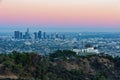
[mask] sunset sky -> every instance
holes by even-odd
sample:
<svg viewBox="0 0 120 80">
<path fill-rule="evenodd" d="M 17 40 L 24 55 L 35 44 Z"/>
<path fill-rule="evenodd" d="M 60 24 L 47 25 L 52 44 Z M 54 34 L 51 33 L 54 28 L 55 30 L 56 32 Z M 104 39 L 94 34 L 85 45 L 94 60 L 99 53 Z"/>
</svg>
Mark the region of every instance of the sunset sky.
<svg viewBox="0 0 120 80">
<path fill-rule="evenodd" d="M 116 28 L 120 28 L 120 0 L 0 0 L 0 27 L 6 26 L 23 27 L 27 26 L 35 27 L 39 27 L 44 26 L 50 28 L 54 27 L 59 28 L 75 28 L 73 27 L 80 28 Z"/>
</svg>

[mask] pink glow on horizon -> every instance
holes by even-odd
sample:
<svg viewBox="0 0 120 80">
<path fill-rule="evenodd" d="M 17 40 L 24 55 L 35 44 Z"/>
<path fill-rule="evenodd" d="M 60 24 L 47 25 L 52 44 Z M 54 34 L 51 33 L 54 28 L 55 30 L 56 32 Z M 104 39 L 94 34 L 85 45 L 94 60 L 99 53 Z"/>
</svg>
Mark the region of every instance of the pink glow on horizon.
<svg viewBox="0 0 120 80">
<path fill-rule="evenodd" d="M 98 26 L 96 25 L 103 26 L 120 26 L 120 5 L 114 3 L 113 5 L 111 4 L 105 4 L 99 5 L 91 3 L 90 5 L 84 4 L 86 5 L 80 5 L 76 3 L 78 5 L 60 5 L 62 4 L 57 5 L 52 3 L 48 4 L 47 2 L 44 2 L 44 4 L 40 3 L 39 4 L 35 3 L 33 5 L 31 4 L 26 4 L 22 5 L 18 3 L 14 4 L 14 2 L 8 3 L 10 1 L 6 1 L 6 3 L 1 4 L 0 11 L 0 24 L 39 24 L 56 25 L 73 25 L 92 26 Z"/>
</svg>

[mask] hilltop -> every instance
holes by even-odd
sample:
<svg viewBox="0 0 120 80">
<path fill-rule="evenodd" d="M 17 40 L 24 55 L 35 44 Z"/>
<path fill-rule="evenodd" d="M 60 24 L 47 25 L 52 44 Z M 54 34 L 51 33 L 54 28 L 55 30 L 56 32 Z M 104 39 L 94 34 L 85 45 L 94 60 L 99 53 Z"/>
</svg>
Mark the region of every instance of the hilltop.
<svg viewBox="0 0 120 80">
<path fill-rule="evenodd" d="M 15 51 L 9 54 L 0 54 L 0 79 L 3 80 L 120 80 L 120 58 L 118 57 L 113 58 L 112 56 L 106 55 L 95 55 L 79 56 L 75 54 L 77 53 L 67 50 L 62 50 L 64 51 L 59 50 L 57 51 L 48 55 L 43 55 L 45 56 L 35 53 L 20 53 Z"/>
</svg>

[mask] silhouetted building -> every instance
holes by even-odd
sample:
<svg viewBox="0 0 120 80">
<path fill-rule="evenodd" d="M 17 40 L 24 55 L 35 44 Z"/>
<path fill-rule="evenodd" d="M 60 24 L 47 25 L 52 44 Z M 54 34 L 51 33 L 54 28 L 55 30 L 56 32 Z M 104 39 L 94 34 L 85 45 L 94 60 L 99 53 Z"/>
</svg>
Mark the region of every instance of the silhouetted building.
<svg viewBox="0 0 120 80">
<path fill-rule="evenodd" d="M 34 32 L 34 38 L 37 39 L 38 39 L 38 37 L 37 32 Z"/>
<path fill-rule="evenodd" d="M 29 28 L 27 28 L 27 32 L 29 35 Z"/>
<path fill-rule="evenodd" d="M 63 35 L 62 39 L 64 40 L 65 39 L 65 35 Z"/>
<path fill-rule="evenodd" d="M 46 32 L 43 32 L 43 39 L 46 39 Z"/>
<path fill-rule="evenodd" d="M 46 35 L 46 38 L 49 39 L 50 39 L 50 35 Z"/>
<path fill-rule="evenodd" d="M 19 31 L 14 31 L 14 35 L 15 39 L 19 39 Z"/>
<path fill-rule="evenodd" d="M 23 39 L 23 35 L 21 31 L 19 34 L 19 38 L 22 39 Z"/>
<path fill-rule="evenodd" d="M 55 38 L 59 38 L 59 36 L 56 32 L 55 37 Z"/>
<path fill-rule="evenodd" d="M 41 39 L 42 37 L 42 31 L 39 31 L 38 34 L 38 39 Z"/>
<path fill-rule="evenodd" d="M 24 33 L 26 34 L 22 37 L 25 39 L 31 39 L 31 37 L 29 32 L 29 28 L 27 28 L 27 32 Z"/>
<path fill-rule="evenodd" d="M 50 38 L 53 39 L 54 39 L 54 34 L 51 34 Z"/>
<path fill-rule="evenodd" d="M 22 39 L 22 32 L 18 31 L 14 31 L 14 38 L 17 39 Z"/>
</svg>

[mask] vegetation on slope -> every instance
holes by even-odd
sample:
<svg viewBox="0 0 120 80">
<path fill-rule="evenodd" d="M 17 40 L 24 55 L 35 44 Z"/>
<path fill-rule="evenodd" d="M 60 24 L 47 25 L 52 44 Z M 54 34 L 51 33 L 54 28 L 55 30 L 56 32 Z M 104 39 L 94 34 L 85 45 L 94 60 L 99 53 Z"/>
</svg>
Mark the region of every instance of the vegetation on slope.
<svg viewBox="0 0 120 80">
<path fill-rule="evenodd" d="M 120 58 L 118 57 L 113 58 L 112 56 L 106 55 L 97 55 L 79 56 L 75 54 L 77 53 L 67 50 L 62 50 L 64 51 L 59 50 L 55 52 L 48 55 L 42 56 L 38 54 L 34 53 L 20 53 L 15 51 L 9 54 L 0 54 L 0 79 L 5 79 L 5 80 L 9 79 L 14 80 L 12 79 L 19 80 L 120 80 Z"/>
</svg>

